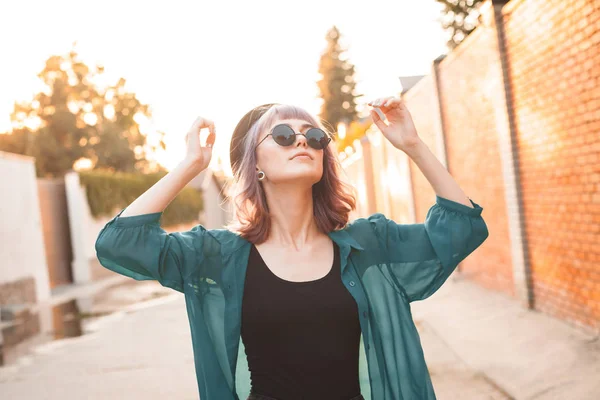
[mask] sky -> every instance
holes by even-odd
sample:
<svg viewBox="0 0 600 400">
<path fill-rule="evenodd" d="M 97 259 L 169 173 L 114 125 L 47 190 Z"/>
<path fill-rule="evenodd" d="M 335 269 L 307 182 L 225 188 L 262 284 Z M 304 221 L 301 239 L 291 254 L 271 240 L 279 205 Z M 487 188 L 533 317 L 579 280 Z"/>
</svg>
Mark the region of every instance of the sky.
<svg viewBox="0 0 600 400">
<path fill-rule="evenodd" d="M 355 0 L 252 1 L 137 1 L 119 0 L 92 1 L 78 0 L 30 1 L 22 0 L 0 3 L 0 59 L 0 133 L 10 129 L 10 115 L 14 101 L 30 100 L 41 87 L 37 76 L 49 56 L 68 53 L 74 42 L 83 61 L 91 65 L 102 63 L 108 83 L 115 83 L 120 76 L 126 78 L 127 88 L 152 108 L 152 123 L 141 128 L 150 136 L 157 130 L 166 132 L 167 151 L 155 157 L 170 171 L 185 157 L 185 135 L 196 117 L 202 116 L 215 122 L 217 134 L 211 166 L 216 168 L 217 158 L 222 159 L 226 173 L 230 174 L 228 149 L 231 134 L 240 118 L 255 106 L 270 102 L 296 104 L 317 115 L 320 103 L 317 85 L 319 59 L 326 46 L 326 33 L 334 25 L 340 29 L 342 46 L 347 49 L 346 56 L 356 69 L 356 92 L 366 95 L 359 99 L 358 110 L 366 109 L 365 103 L 378 97 L 397 95 L 401 88 L 398 77 L 429 74 L 433 60 L 448 51 L 445 46 L 447 36 L 439 22 L 441 6 L 433 0 Z"/>
</svg>

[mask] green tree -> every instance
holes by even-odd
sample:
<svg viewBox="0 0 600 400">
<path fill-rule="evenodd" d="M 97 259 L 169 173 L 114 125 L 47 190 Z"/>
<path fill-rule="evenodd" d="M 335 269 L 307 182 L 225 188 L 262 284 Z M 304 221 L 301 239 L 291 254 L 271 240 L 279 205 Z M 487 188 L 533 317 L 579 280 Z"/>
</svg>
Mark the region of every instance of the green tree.
<svg viewBox="0 0 600 400">
<path fill-rule="evenodd" d="M 434 0 L 444 5 L 441 21 L 443 28 L 447 30 L 449 34 L 449 39 L 447 43 L 448 48 L 451 50 L 458 46 L 480 23 L 480 18 L 479 7 L 484 0 Z"/>
<path fill-rule="evenodd" d="M 75 162 L 87 158 L 92 167 L 125 172 L 157 172 L 165 169 L 146 159 L 148 153 L 156 151 L 159 146 L 165 148 L 162 131 L 158 133 L 159 138 L 157 146 L 149 145 L 139 126 L 140 121 L 151 117 L 149 106 L 140 102 L 136 95 L 125 89 L 125 79 L 121 78 L 113 85 L 100 85 L 104 71 L 103 66 L 90 67 L 81 61 L 76 51 L 72 49 L 66 56 L 55 55 L 48 58 L 43 69 L 38 75 L 45 88 L 29 102 L 15 103 L 11 118 L 13 129 L 9 134 L 0 135 L 0 149 L 7 151 L 36 157 L 36 176 L 57 177 L 72 169 Z"/>
<path fill-rule="evenodd" d="M 327 44 L 326 50 L 321 54 L 318 72 L 323 76 L 317 83 L 323 103 L 320 112 L 319 117 L 332 125 L 333 131 L 336 131 L 339 122 L 344 122 L 348 125 L 357 118 L 356 103 L 356 99 L 363 96 L 355 94 L 355 67 L 346 58 L 344 54 L 346 50 L 342 48 L 339 42 L 341 37 L 339 29 L 335 26 L 328 31 L 326 36 Z"/>
</svg>

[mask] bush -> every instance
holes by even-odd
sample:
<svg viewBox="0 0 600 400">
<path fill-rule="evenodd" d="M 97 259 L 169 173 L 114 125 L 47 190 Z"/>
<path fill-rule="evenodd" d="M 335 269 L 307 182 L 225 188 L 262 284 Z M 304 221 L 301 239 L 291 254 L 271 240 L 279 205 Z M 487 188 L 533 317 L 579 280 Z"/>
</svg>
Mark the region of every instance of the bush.
<svg viewBox="0 0 600 400">
<path fill-rule="evenodd" d="M 101 170 L 79 171 L 81 185 L 85 188 L 91 212 L 94 217 L 108 216 L 113 217 L 116 209 L 120 210 L 126 207 L 162 178 L 167 172 L 148 174 L 126 173 Z M 195 189 L 186 186 L 165 209 L 161 219 L 161 225 L 166 226 L 190 223 L 198 220 L 199 213 L 203 210 L 203 202 L 202 193 Z"/>
</svg>

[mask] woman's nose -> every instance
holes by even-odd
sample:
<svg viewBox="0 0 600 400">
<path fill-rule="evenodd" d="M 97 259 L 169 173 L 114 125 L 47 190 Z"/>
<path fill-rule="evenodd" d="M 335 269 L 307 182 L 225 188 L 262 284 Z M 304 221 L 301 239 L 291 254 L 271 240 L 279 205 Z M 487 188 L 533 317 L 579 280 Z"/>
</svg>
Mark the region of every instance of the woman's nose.
<svg viewBox="0 0 600 400">
<path fill-rule="evenodd" d="M 305 136 L 303 135 L 297 135 L 296 147 L 297 146 L 307 146 L 307 141 Z"/>
</svg>

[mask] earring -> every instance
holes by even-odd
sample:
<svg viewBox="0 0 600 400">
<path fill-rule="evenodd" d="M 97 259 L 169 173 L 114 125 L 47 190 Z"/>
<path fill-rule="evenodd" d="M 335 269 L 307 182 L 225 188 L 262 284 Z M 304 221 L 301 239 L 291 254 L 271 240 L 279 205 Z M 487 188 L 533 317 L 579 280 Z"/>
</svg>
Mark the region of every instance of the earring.
<svg viewBox="0 0 600 400">
<path fill-rule="evenodd" d="M 264 180 L 265 176 L 265 173 L 263 171 L 259 171 L 258 174 L 259 175 L 258 180 L 260 181 Z"/>
</svg>

